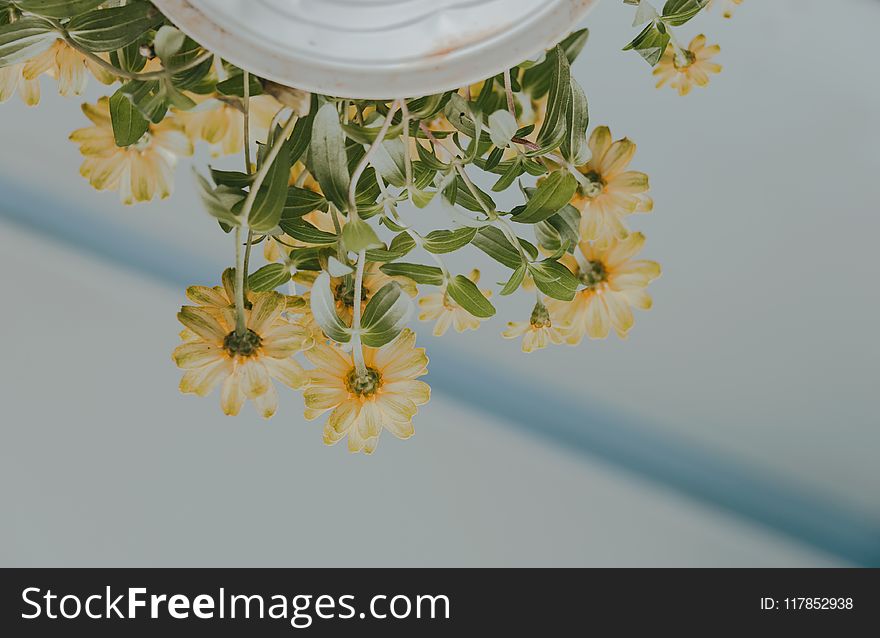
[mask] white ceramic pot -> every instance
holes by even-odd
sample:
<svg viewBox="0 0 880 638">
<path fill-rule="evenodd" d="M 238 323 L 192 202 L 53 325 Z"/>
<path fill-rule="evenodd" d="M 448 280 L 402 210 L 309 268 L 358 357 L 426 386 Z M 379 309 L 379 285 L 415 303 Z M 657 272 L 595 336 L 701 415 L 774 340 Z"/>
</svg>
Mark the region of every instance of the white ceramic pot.
<svg viewBox="0 0 880 638">
<path fill-rule="evenodd" d="M 152 0 L 184 32 L 233 63 L 267 79 L 314 92 L 341 97 L 373 99 L 423 96 L 459 87 L 496 74 L 555 45 L 573 29 L 598 0 Z"/>
</svg>

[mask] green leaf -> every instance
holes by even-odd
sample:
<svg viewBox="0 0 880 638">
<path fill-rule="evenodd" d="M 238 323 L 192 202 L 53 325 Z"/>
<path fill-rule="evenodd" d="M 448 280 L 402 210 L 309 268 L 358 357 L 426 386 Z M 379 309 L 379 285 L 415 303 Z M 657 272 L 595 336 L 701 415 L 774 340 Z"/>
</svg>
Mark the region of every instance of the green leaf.
<svg viewBox="0 0 880 638">
<path fill-rule="evenodd" d="M 522 88 L 536 100 L 546 96 L 550 89 L 555 61 L 548 56 L 544 61 L 526 70 L 523 76 Z M 572 65 L 583 49 L 590 35 L 586 28 L 573 33 L 561 42 L 560 46 L 564 51 L 569 64 Z"/>
<path fill-rule="evenodd" d="M 493 185 L 492 190 L 495 192 L 502 192 L 508 189 L 525 171 L 525 165 L 520 155 L 510 161 L 506 169 L 502 174 L 498 181 Z"/>
<path fill-rule="evenodd" d="M 305 220 L 298 218 L 286 219 L 282 218 L 279 224 L 281 228 L 286 234 L 295 239 L 304 243 L 319 246 L 324 246 L 335 245 L 338 240 L 337 235 L 319 229 Z"/>
<path fill-rule="evenodd" d="M 322 272 L 315 281 L 311 290 L 311 310 L 316 321 L 326 335 L 331 339 L 339 343 L 348 343 L 351 338 L 350 328 L 343 323 L 336 311 L 336 301 L 331 288 L 331 279 L 329 273 Z"/>
<path fill-rule="evenodd" d="M 439 267 L 411 263 L 400 262 L 381 265 L 380 270 L 385 274 L 392 277 L 397 276 L 405 277 L 421 284 L 437 286 L 443 286 L 445 279 L 442 271 Z"/>
<path fill-rule="evenodd" d="M 222 94 L 237 97 L 244 97 L 244 73 L 238 73 L 225 80 L 216 84 L 216 90 Z M 249 93 L 251 97 L 257 96 L 263 94 L 263 89 L 262 85 L 257 77 L 252 74 L 249 77 Z"/>
<path fill-rule="evenodd" d="M 485 212 L 485 208 L 493 212 L 497 207 L 492 197 L 474 184 L 474 189 L 481 200 L 477 199 L 471 191 L 469 186 L 459 174 L 451 185 L 451 187 L 447 187 L 445 193 L 450 202 L 461 206 L 468 210 L 475 212 Z M 454 185 L 454 190 L 450 189 Z"/>
<path fill-rule="evenodd" d="M 231 207 L 226 204 L 216 190 L 211 186 L 210 182 L 194 169 L 194 173 L 196 177 L 198 193 L 202 202 L 209 214 L 228 225 L 234 226 L 240 224 L 240 219 L 232 212 Z"/>
<path fill-rule="evenodd" d="M 387 140 L 377 147 L 370 162 L 386 182 L 400 189 L 406 185 L 405 168 L 405 143 L 401 137 L 394 140 Z"/>
<path fill-rule="evenodd" d="M 622 50 L 635 50 L 652 66 L 656 65 L 659 61 L 670 41 L 670 36 L 664 24 L 656 22 L 652 22 L 646 26 L 644 30 L 631 42 Z"/>
<path fill-rule="evenodd" d="M 667 0 L 662 11 L 662 21 L 670 26 L 681 26 L 687 22 L 695 16 L 708 4 L 709 0 Z"/>
<path fill-rule="evenodd" d="M 248 219 L 249 226 L 255 231 L 272 231 L 279 223 L 286 203 L 290 173 L 290 139 L 284 141 L 278 154 L 268 172 L 267 176 L 256 197 Z"/>
<path fill-rule="evenodd" d="M 462 275 L 458 275 L 448 283 L 447 292 L 459 305 L 475 317 L 482 318 L 488 318 L 494 316 L 496 312 L 494 307 L 479 289 L 475 283 L 468 278 Z"/>
<path fill-rule="evenodd" d="M 494 226 L 488 226 L 479 230 L 479 231 L 472 241 L 473 245 L 491 257 L 509 268 L 514 269 L 518 268 L 523 262 L 522 256 L 510 242 L 501 230 Z"/>
<path fill-rule="evenodd" d="M 526 263 L 521 263 L 514 271 L 510 278 L 500 292 L 500 296 L 507 296 L 515 292 L 522 285 L 528 266 Z"/>
<path fill-rule="evenodd" d="M 590 152 L 587 140 L 587 131 L 589 124 L 589 114 L 587 97 L 581 87 L 574 78 L 571 78 L 571 94 L 572 98 L 566 114 L 566 121 L 567 135 L 561 147 L 561 153 L 565 159 L 576 166 L 580 166 L 588 161 Z"/>
<path fill-rule="evenodd" d="M 439 230 L 433 231 L 424 237 L 423 245 L 426 250 L 432 253 L 441 254 L 453 252 L 469 244 L 474 238 L 478 229 L 471 227 L 464 227 L 453 230 Z"/>
<path fill-rule="evenodd" d="M 145 32 L 160 25 L 165 19 L 150 3 L 138 0 L 125 6 L 94 10 L 71 19 L 67 26 L 68 34 L 73 41 L 93 52 L 107 52 L 122 48 L 135 41 Z"/>
<path fill-rule="evenodd" d="M 526 224 L 534 224 L 542 221 L 554 215 L 571 201 L 577 190 L 578 184 L 576 178 L 567 171 L 560 170 L 550 174 L 540 185 L 522 211 L 512 217 L 513 221 Z"/>
<path fill-rule="evenodd" d="M 366 256 L 368 261 L 372 262 L 385 263 L 399 259 L 405 256 L 414 249 L 416 245 L 415 241 L 408 232 L 402 232 L 395 236 L 388 248 L 380 248 L 367 251 Z"/>
<path fill-rule="evenodd" d="M 548 259 L 529 265 L 529 272 L 539 290 L 552 298 L 570 302 L 574 297 L 580 282 L 565 266 L 554 260 Z"/>
<path fill-rule="evenodd" d="M 326 211 L 327 207 L 327 202 L 322 195 L 311 190 L 297 187 L 291 187 L 288 189 L 286 202 L 282 214 L 282 219 L 290 219 L 299 218 L 316 210 L 321 210 Z"/>
<path fill-rule="evenodd" d="M 326 198 L 341 210 L 347 210 L 348 193 L 351 179 L 348 169 L 345 136 L 335 106 L 329 103 L 321 107 L 314 118 L 309 155 L 314 174 Z"/>
<path fill-rule="evenodd" d="M 11 24 L 0 26 L 0 67 L 21 63 L 38 55 L 51 47 L 57 37 L 51 24 L 39 18 L 31 17 L 24 17 Z"/>
<path fill-rule="evenodd" d="M 132 102 L 129 96 L 118 90 L 109 100 L 110 111 L 112 126 L 116 143 L 120 147 L 127 147 L 138 142 L 149 129 L 150 123 L 137 109 Z"/>
<path fill-rule="evenodd" d="M 372 226 L 367 222 L 360 219 L 352 219 L 342 227 L 342 238 L 343 244 L 346 250 L 356 253 L 365 250 L 379 248 L 384 246 Z"/>
<path fill-rule="evenodd" d="M 248 188 L 253 182 L 254 176 L 242 172 L 234 171 L 227 171 L 211 168 L 211 174 L 214 181 L 217 185 L 227 186 L 238 189 Z"/>
<path fill-rule="evenodd" d="M 565 118 L 570 106 L 572 98 L 571 78 L 569 62 L 561 46 L 557 46 L 548 56 L 548 60 L 553 62 L 553 66 L 547 106 L 547 112 L 544 123 L 537 137 L 537 144 L 543 149 L 552 150 L 562 143 L 566 134 L 566 123 Z"/>
<path fill-rule="evenodd" d="M 265 266 L 250 275 L 248 279 L 248 288 L 255 292 L 265 292 L 272 291 L 280 286 L 289 282 L 291 278 L 291 274 L 287 265 L 278 263 L 274 263 Z"/>
<path fill-rule="evenodd" d="M 557 252 L 565 246 L 570 251 L 579 242 L 579 227 L 581 215 L 577 208 L 569 204 L 561 209 L 557 214 L 540 223 L 535 225 L 535 232 L 541 246 L 551 252 Z"/>
<path fill-rule="evenodd" d="M 23 11 L 53 18 L 69 18 L 86 12 L 96 8 L 106 0 L 16 0 L 15 5 Z"/>
<path fill-rule="evenodd" d="M 366 306 L 362 319 L 362 330 L 361 335 L 363 344 L 375 348 L 383 347 L 397 337 L 409 321 L 413 308 L 412 300 L 402 290 L 400 284 L 391 281 L 375 293 Z"/>
<path fill-rule="evenodd" d="M 294 127 L 291 137 L 290 161 L 292 166 L 301 159 L 308 149 L 311 142 L 313 125 L 314 119 L 314 115 L 310 113 L 309 115 L 298 119 Z"/>
</svg>

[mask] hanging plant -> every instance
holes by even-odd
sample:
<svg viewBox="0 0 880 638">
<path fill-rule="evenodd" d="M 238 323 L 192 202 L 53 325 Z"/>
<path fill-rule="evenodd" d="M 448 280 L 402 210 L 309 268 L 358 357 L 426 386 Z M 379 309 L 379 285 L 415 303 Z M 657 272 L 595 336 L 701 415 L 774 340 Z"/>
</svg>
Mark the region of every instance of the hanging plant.
<svg viewBox="0 0 880 638">
<path fill-rule="evenodd" d="M 523 351 L 630 333 L 635 309 L 651 308 L 648 285 L 661 274 L 658 263 L 640 258 L 646 238 L 628 229 L 629 215 L 652 210 L 648 175 L 630 168 L 637 146 L 627 138 L 615 139 L 607 126 L 590 127 L 587 97 L 570 72 L 588 37 L 586 29 L 574 32 L 538 59 L 526 61 L 476 85 L 409 99 L 365 100 L 311 94 L 258 77 L 229 63 L 188 37 L 148 1 L 0 0 L 0 101 L 18 93 L 27 104 L 38 104 L 41 75 L 54 77 L 63 95 L 80 95 L 92 78 L 116 90 L 82 109 L 92 124 L 71 133 L 84 158 L 81 173 L 95 189 L 116 191 L 125 205 L 171 196 L 178 160 L 193 153 L 195 143 L 207 143 L 215 156 L 242 153 L 241 170 L 210 169 L 193 175 L 206 211 L 216 219 L 219 236 L 230 235 L 235 257 L 216 287 L 192 286 L 185 293 L 191 302 L 177 314 L 184 327 L 172 358 L 184 372 L 179 389 L 204 397 L 219 387 L 222 411 L 235 416 L 249 399 L 266 419 L 277 412 L 277 384 L 303 392 L 308 420 L 326 416 L 324 443 L 346 440 L 350 451 L 373 453 L 383 429 L 402 439 L 412 437 L 415 412 L 429 400 L 428 359 L 410 328 L 412 315 L 432 323 L 434 334 L 475 329 L 495 314 L 500 298 L 522 291 L 536 298 L 531 315 L 509 323 L 503 337 L 522 340 Z M 710 60 L 719 50 L 699 35 L 683 48 L 672 34 L 707 5 L 707 0 L 668 0 L 659 12 L 646 1 L 624 0 L 638 6 L 635 23 L 643 29 L 628 46 L 654 66 L 659 81 L 685 93 L 721 69 Z M 475 269 L 462 273 L 448 267 L 446 256 L 471 245 L 510 271 L 494 293 Z M 496 193 L 518 190 L 522 203 L 507 211 L 495 204 Z M 424 233 L 410 223 L 417 216 L 431 221 L 435 229 Z M 261 245 L 266 264 L 252 269 L 254 247 Z M 430 216 L 418 213 L 433 203 Z"/>
</svg>

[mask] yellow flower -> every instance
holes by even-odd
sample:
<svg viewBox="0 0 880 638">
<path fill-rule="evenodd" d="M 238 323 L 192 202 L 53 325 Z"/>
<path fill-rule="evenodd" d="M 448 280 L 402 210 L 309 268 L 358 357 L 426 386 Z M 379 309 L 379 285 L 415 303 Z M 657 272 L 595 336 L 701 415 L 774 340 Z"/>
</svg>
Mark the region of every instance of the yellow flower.
<svg viewBox="0 0 880 638">
<path fill-rule="evenodd" d="M 0 68 L 0 103 L 7 101 L 17 92 L 24 103 L 29 106 L 36 106 L 40 101 L 40 84 L 38 79 L 28 80 L 23 75 L 24 64 L 17 64 Z"/>
<path fill-rule="evenodd" d="M 584 180 L 572 202 L 582 213 L 580 233 L 585 239 L 604 244 L 616 239 L 624 239 L 629 233 L 621 218 L 636 212 L 650 212 L 653 208 L 653 201 L 646 193 L 649 188 L 649 177 L 643 172 L 626 170 L 636 152 L 636 145 L 626 137 L 613 142 L 610 130 L 607 126 L 600 126 L 594 130 L 589 139 L 589 147 L 592 153 L 590 161 L 578 169 L 584 175 Z"/>
<path fill-rule="evenodd" d="M 723 6 L 722 13 L 723 17 L 728 19 L 732 18 L 734 9 L 738 5 L 742 4 L 743 0 L 718 0 Z M 712 7 L 716 2 L 716 0 L 710 0 L 706 7 L 707 9 Z"/>
<path fill-rule="evenodd" d="M 45 73 L 57 80 L 59 93 L 64 96 L 81 95 L 87 87 L 89 72 L 104 85 L 112 84 L 117 79 L 114 75 L 72 47 L 58 38 L 50 48 L 28 61 L 24 66 L 23 75 L 26 80 L 35 80 L 41 75 Z"/>
<path fill-rule="evenodd" d="M 688 94 L 694 85 L 703 86 L 709 84 L 709 73 L 719 73 L 722 69 L 721 65 L 708 61 L 720 52 L 720 47 L 716 45 L 706 46 L 706 36 L 701 34 L 695 37 L 689 44 L 687 49 L 676 52 L 675 48 L 670 42 L 652 74 L 659 78 L 656 85 L 657 89 L 669 83 L 670 87 L 678 90 L 679 95 L 683 96 Z"/>
<path fill-rule="evenodd" d="M 223 97 L 208 98 L 201 96 L 190 95 L 199 104 L 191 111 L 175 111 L 175 118 L 179 121 L 190 140 L 194 142 L 201 140 L 206 142 L 212 146 L 211 153 L 215 156 L 237 154 L 243 150 L 244 134 L 244 114 L 239 105 Z M 265 140 L 273 118 L 283 106 L 269 94 L 252 97 L 250 107 L 250 131 L 252 140 Z"/>
<path fill-rule="evenodd" d="M 80 146 L 80 151 L 85 157 L 80 173 L 98 190 L 119 190 L 122 203 L 127 204 L 151 200 L 157 195 L 164 199 L 171 194 L 173 186 L 173 170 L 179 156 L 191 155 L 194 148 L 172 116 L 157 125 L 150 124 L 149 129 L 137 143 L 127 147 L 118 147 L 115 141 L 109 110 L 109 99 L 103 96 L 95 105 L 83 104 L 83 111 L 95 126 L 76 130 L 69 138 Z"/>
<path fill-rule="evenodd" d="M 433 331 L 434 336 L 443 336 L 451 325 L 459 333 L 469 330 L 478 330 L 482 319 L 475 317 L 453 300 L 445 289 L 441 292 L 425 295 L 419 299 L 419 305 L 422 311 L 419 315 L 419 321 L 437 321 Z M 474 283 L 478 283 L 480 276 L 479 270 L 474 269 L 469 276 Z M 492 294 L 490 290 L 480 290 L 486 298 L 490 298 Z"/>
<path fill-rule="evenodd" d="M 565 342 L 567 326 L 555 325 L 545 305 L 539 302 L 533 311 L 529 321 L 517 322 L 508 322 L 507 328 L 501 335 L 507 339 L 513 339 L 523 336 L 522 351 L 528 353 L 545 348 L 550 342 L 557 345 Z"/>
<path fill-rule="evenodd" d="M 577 276 L 584 286 L 570 303 L 549 298 L 547 305 L 553 322 L 568 326 L 566 333 L 567 344 L 578 344 L 586 335 L 593 339 L 603 339 L 607 337 L 612 326 L 620 338 L 625 338 L 634 323 L 632 307 L 648 310 L 652 305 L 652 301 L 646 289 L 650 282 L 659 277 L 661 270 L 657 262 L 631 259 L 643 248 L 645 236 L 639 232 L 630 234 L 625 240 L 613 242 L 604 249 L 585 241 L 579 244 L 580 256 L 566 255 L 561 261 Z"/>
<path fill-rule="evenodd" d="M 430 386 L 416 378 L 427 374 L 428 359 L 423 348 L 415 348 L 415 334 L 407 329 L 392 343 L 380 349 L 364 348 L 366 375 L 359 377 L 351 354 L 333 346 L 321 343 L 304 354 L 317 368 L 309 373 L 309 384 L 304 393 L 306 419 L 313 420 L 332 409 L 324 428 L 323 439 L 325 444 L 333 445 L 348 435 L 348 449 L 352 452 L 363 452 L 370 454 L 374 451 L 383 428 L 402 440 L 414 435 L 412 420 L 420 405 L 426 404 L 430 398 Z"/>
<path fill-rule="evenodd" d="M 220 312 L 204 307 L 184 306 L 177 316 L 187 329 L 180 333 L 184 343 L 174 351 L 173 358 L 177 365 L 185 371 L 179 387 L 182 392 L 206 396 L 222 381 L 221 406 L 226 415 L 237 415 L 247 398 L 253 400 L 261 416 L 268 419 L 276 413 L 278 398 L 272 379 L 276 379 L 295 389 L 304 387 L 307 380 L 307 373 L 291 356 L 300 350 L 305 333 L 302 327 L 289 323 L 282 315 L 286 307 L 285 296 L 272 292 L 268 293 L 254 293 L 252 307 L 246 311 L 247 332 L 239 337 L 235 330 L 235 313 L 232 307 Z"/>
</svg>

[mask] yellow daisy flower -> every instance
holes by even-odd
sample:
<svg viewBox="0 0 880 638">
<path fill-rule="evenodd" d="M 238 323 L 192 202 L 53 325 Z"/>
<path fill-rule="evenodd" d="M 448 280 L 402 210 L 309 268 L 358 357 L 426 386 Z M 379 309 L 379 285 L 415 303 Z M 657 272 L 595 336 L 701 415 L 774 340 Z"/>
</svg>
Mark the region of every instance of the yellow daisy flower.
<svg viewBox="0 0 880 638">
<path fill-rule="evenodd" d="M 585 239 L 605 244 L 613 240 L 625 238 L 629 232 L 623 223 L 623 217 L 636 212 L 650 212 L 653 208 L 653 200 L 646 194 L 649 189 L 649 177 L 643 172 L 626 170 L 636 151 L 636 145 L 626 137 L 612 142 L 611 130 L 606 126 L 600 126 L 593 131 L 588 142 L 592 155 L 590 161 L 578 169 L 586 180 L 579 188 L 572 202 L 582 213 L 580 233 Z"/>
<path fill-rule="evenodd" d="M 28 106 L 34 106 L 40 103 L 40 84 L 38 79 L 29 80 L 23 76 L 23 70 L 25 65 L 22 63 L 0 68 L 0 103 L 6 102 L 17 92 L 24 103 Z"/>
<path fill-rule="evenodd" d="M 254 293 L 252 307 L 246 311 L 247 332 L 241 337 L 235 331 L 235 314 L 232 308 L 219 312 L 203 307 L 183 306 L 177 318 L 188 328 L 180 334 L 184 342 L 173 352 L 173 360 L 185 371 L 179 387 L 182 392 L 206 397 L 221 381 L 221 407 L 226 415 L 237 415 L 247 398 L 253 400 L 261 416 L 268 419 L 277 411 L 278 396 L 272 378 L 295 389 L 302 388 L 307 382 L 307 373 L 291 356 L 300 350 L 305 335 L 302 327 L 289 323 L 282 315 L 286 307 L 284 295 L 272 293 Z"/>
<path fill-rule="evenodd" d="M 631 233 L 625 240 L 612 242 L 608 247 L 602 248 L 588 242 L 580 242 L 578 256 L 567 255 L 561 260 L 578 278 L 584 286 L 570 303 L 549 298 L 547 305 L 553 322 L 568 326 L 565 340 L 570 344 L 578 344 L 586 334 L 592 339 L 603 339 L 607 337 L 612 326 L 620 338 L 625 338 L 634 323 L 632 307 L 648 310 L 652 305 L 652 300 L 645 288 L 662 273 L 657 262 L 631 259 L 644 247 L 645 238 L 643 233 Z"/>
<path fill-rule="evenodd" d="M 501 334 L 505 339 L 515 339 L 523 336 L 522 351 L 528 353 L 544 348 L 550 343 L 557 345 L 564 343 L 566 339 L 566 331 L 568 327 L 554 324 L 549 312 L 543 303 L 538 303 L 533 311 L 529 321 L 517 322 L 508 322 L 507 329 Z"/>
<path fill-rule="evenodd" d="M 478 330 L 483 319 L 475 317 L 457 303 L 444 289 L 440 292 L 425 295 L 419 299 L 419 306 L 422 310 L 418 317 L 420 321 L 436 321 L 433 332 L 434 336 L 443 336 L 451 326 L 459 333 L 469 330 Z M 480 274 L 479 270 L 474 269 L 468 277 L 475 283 L 479 282 Z M 484 289 L 480 291 L 486 298 L 490 298 L 493 292 Z"/>
<path fill-rule="evenodd" d="M 175 118 L 179 121 L 190 140 L 194 142 L 202 140 L 211 145 L 211 152 L 213 156 L 237 154 L 243 150 L 244 138 L 244 114 L 238 104 L 223 97 L 209 97 L 190 95 L 199 105 L 191 111 L 175 111 Z M 250 111 L 250 131 L 252 140 L 266 140 L 272 120 L 282 106 L 275 98 L 269 95 L 261 95 L 251 98 Z"/>
<path fill-rule="evenodd" d="M 136 143 L 127 147 L 118 147 L 115 141 L 109 110 L 109 98 L 103 97 L 95 104 L 83 104 L 83 111 L 95 126 L 76 130 L 69 138 L 80 146 L 80 151 L 85 157 L 80 173 L 98 190 L 118 190 L 122 201 L 125 205 L 151 200 L 155 197 L 166 198 L 171 194 L 173 186 L 173 170 L 179 156 L 192 156 L 193 146 L 173 117 L 168 117 L 157 125 L 151 124 L 146 134 Z"/>
<path fill-rule="evenodd" d="M 720 52 L 720 47 L 716 45 L 706 46 L 706 36 L 701 34 L 695 37 L 690 43 L 687 49 L 676 52 L 675 47 L 670 43 L 652 73 L 659 79 L 655 87 L 659 88 L 669 83 L 670 87 L 677 90 L 680 96 L 688 95 L 694 85 L 703 86 L 709 84 L 709 73 L 718 73 L 722 70 L 722 66 L 709 60 Z"/>
<path fill-rule="evenodd" d="M 426 404 L 430 398 L 430 386 L 416 378 L 427 374 L 428 359 L 423 348 L 415 348 L 415 334 L 407 329 L 392 343 L 380 349 L 364 348 L 366 376 L 359 377 L 351 354 L 322 342 L 304 354 L 317 368 L 309 373 L 309 384 L 304 393 L 306 419 L 313 420 L 332 409 L 324 428 L 323 439 L 325 444 L 334 445 L 348 435 L 348 451 L 371 454 L 375 449 L 383 427 L 400 439 L 407 439 L 414 435 L 412 420 L 420 405 Z"/>
<path fill-rule="evenodd" d="M 28 61 L 24 66 L 23 75 L 26 80 L 35 80 L 44 73 L 49 75 L 57 80 L 59 93 L 64 96 L 80 95 L 86 90 L 89 74 L 93 75 L 99 81 L 107 86 L 117 80 L 114 75 L 59 38 L 50 48 Z"/>
</svg>

